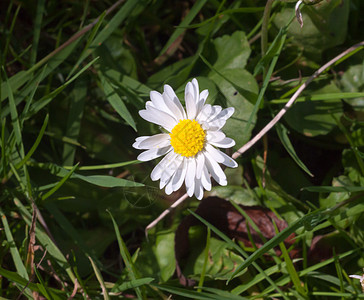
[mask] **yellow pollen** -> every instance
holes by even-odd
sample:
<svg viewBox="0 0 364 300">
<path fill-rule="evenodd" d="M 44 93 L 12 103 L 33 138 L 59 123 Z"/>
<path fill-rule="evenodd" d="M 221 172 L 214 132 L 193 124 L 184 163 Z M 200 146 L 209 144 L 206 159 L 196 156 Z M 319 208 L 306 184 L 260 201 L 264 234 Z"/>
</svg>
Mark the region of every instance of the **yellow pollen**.
<svg viewBox="0 0 364 300">
<path fill-rule="evenodd" d="M 204 148 L 205 138 L 206 135 L 200 124 L 195 120 L 184 119 L 186 120 L 180 120 L 178 124 L 173 128 L 170 134 L 171 139 L 170 140 L 171 144 L 174 149 L 174 152 L 186 157 L 192 157 L 196 155 L 200 151 Z"/>
</svg>

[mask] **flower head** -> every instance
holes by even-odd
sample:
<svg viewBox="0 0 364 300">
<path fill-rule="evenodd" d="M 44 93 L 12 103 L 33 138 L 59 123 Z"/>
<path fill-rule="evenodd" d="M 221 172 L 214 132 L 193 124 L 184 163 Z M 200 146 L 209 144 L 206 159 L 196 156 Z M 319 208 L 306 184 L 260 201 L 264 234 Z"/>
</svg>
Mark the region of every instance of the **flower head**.
<svg viewBox="0 0 364 300">
<path fill-rule="evenodd" d="M 152 171 L 151 176 L 152 181 L 160 180 L 160 189 L 164 188 L 167 195 L 180 188 L 184 181 L 189 197 L 194 195 L 200 200 L 203 196 L 203 190 L 211 190 L 211 176 L 221 185 L 227 185 L 226 176 L 218 163 L 221 163 L 229 167 L 237 167 L 237 163 L 230 157 L 214 147 L 229 148 L 235 145 L 235 141 L 225 135 L 220 129 L 225 125 L 226 121 L 234 112 L 234 108 L 223 109 L 217 105 L 204 104 L 208 96 L 208 89 L 200 93 L 197 79 L 193 79 L 192 82 L 188 82 L 185 89 L 185 96 L 186 112 L 170 85 L 165 85 L 163 95 L 153 90 L 150 94 L 151 101 L 146 101 L 146 109 L 138 112 L 143 119 L 161 126 L 169 133 L 162 133 L 151 136 L 138 137 L 133 145 L 134 148 L 147 150 L 138 155 L 138 161 L 148 161 L 165 155 Z"/>
</svg>

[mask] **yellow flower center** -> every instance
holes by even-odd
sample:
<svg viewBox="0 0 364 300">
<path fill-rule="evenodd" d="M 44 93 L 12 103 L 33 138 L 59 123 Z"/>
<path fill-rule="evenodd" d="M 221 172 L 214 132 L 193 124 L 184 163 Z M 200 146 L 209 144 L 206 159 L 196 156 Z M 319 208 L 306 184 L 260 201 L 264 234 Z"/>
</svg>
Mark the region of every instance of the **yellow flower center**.
<svg viewBox="0 0 364 300">
<path fill-rule="evenodd" d="M 195 120 L 184 119 L 180 121 L 172 130 L 170 134 L 171 139 L 170 140 L 171 144 L 174 149 L 174 152 L 186 157 L 190 157 L 194 156 L 203 149 L 206 135 L 200 124 Z"/>
</svg>

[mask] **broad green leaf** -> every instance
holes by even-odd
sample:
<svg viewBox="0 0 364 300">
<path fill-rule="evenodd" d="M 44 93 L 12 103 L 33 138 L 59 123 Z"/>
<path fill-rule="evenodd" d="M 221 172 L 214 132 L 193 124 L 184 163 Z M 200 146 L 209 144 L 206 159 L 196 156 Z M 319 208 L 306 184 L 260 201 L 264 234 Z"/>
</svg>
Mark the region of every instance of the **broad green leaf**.
<svg viewBox="0 0 364 300">
<path fill-rule="evenodd" d="M 334 0 L 330 1 L 323 1 L 317 5 L 311 6 L 305 5 L 300 7 L 303 17 L 303 25 L 302 29 L 297 21 L 293 22 L 289 28 L 288 35 L 291 39 L 291 42 L 303 47 L 305 51 L 320 55 L 324 50 L 339 45 L 345 40 L 347 32 L 350 3 L 348 0 Z M 273 20 L 274 25 L 278 28 L 280 28 L 284 26 L 294 13 L 294 8 L 295 4 L 287 4 L 287 7 L 280 12 L 278 12 Z"/>
<path fill-rule="evenodd" d="M 231 36 L 225 35 L 221 37 L 214 39 L 213 43 L 215 47 L 217 58 L 216 62 L 213 64 L 214 68 L 218 70 L 237 69 L 244 69 L 251 52 L 250 46 L 248 42 L 244 32 L 240 31 L 235 31 Z"/>
<path fill-rule="evenodd" d="M 234 253 L 224 241 L 219 240 L 215 238 L 211 238 L 207 264 L 206 268 L 206 272 L 205 276 L 214 280 L 227 280 L 235 268 L 235 266 L 240 264 L 244 261 L 242 257 Z M 188 274 L 193 274 L 196 276 L 200 274 L 204 264 L 205 258 L 205 252 L 203 251 L 205 244 L 205 238 L 200 237 L 192 243 L 193 246 L 191 250 L 189 255 L 187 264 L 184 269 L 184 272 Z M 195 243 L 200 241 L 199 245 Z"/>
<path fill-rule="evenodd" d="M 337 125 L 335 120 L 331 115 L 331 114 L 339 119 L 343 112 L 342 105 L 339 98 L 335 102 L 329 101 L 322 101 L 318 102 L 308 101 L 296 103 L 288 110 L 284 117 L 285 121 L 289 124 L 289 126 L 305 136 L 312 137 L 320 135 L 325 135 L 332 131 Z M 316 94 L 321 94 L 338 92 L 340 91 L 333 82 L 331 82 L 322 87 L 322 83 L 318 84 L 313 83 L 302 93 L 311 95 Z"/>
<path fill-rule="evenodd" d="M 248 206 L 259 205 L 259 203 L 258 199 L 254 193 L 253 191 L 244 188 L 240 186 L 237 186 L 230 185 L 226 186 L 214 186 L 210 194 L 212 196 L 217 196 L 224 199 L 231 201 L 235 203 Z"/>
<path fill-rule="evenodd" d="M 256 119 L 256 114 L 252 115 L 254 105 L 249 102 L 230 82 L 231 81 L 237 86 L 253 94 L 257 94 L 258 90 L 258 86 L 253 76 L 248 71 L 238 68 L 240 69 L 230 69 L 221 71 L 221 74 L 230 81 L 226 80 L 216 73 L 212 73 L 210 77 L 215 83 L 225 99 L 221 99 L 222 105 L 228 107 L 234 107 L 235 111 L 231 118 L 227 120 L 226 124 L 222 129 L 227 136 L 234 139 L 236 143 L 236 148 L 238 148 L 245 144 L 250 138 L 252 130 L 254 126 L 250 126 L 248 130 L 244 130 L 250 117 L 252 121 L 252 125 L 255 125 Z"/>
<path fill-rule="evenodd" d="M 345 92 L 353 93 L 364 92 L 363 81 L 364 83 L 364 58 L 362 64 L 351 65 L 343 74 L 340 80 L 342 87 Z M 364 95 L 362 94 L 353 99 L 348 100 L 343 97 L 347 103 L 351 105 L 355 110 L 359 111 L 363 111 L 364 101 Z"/>
</svg>

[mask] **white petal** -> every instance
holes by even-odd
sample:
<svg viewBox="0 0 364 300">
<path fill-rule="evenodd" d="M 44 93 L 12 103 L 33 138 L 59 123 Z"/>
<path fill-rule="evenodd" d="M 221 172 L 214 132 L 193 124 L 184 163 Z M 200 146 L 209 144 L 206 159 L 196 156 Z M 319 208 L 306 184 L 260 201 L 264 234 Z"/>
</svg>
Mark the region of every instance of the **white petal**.
<svg viewBox="0 0 364 300">
<path fill-rule="evenodd" d="M 200 94 L 199 99 L 200 97 L 200 102 L 202 99 L 204 104 L 207 99 L 209 94 L 209 93 L 207 89 L 205 90 L 203 90 Z"/>
<path fill-rule="evenodd" d="M 163 97 L 159 92 L 155 91 L 151 91 L 150 93 L 150 97 L 152 101 L 154 108 L 155 108 L 164 112 L 168 114 L 175 119 L 176 122 L 178 122 L 178 120 L 174 114 L 173 111 L 170 110 L 168 106 L 167 106 Z"/>
<path fill-rule="evenodd" d="M 218 105 L 214 105 L 213 107 L 212 105 L 212 109 L 210 114 L 207 120 L 207 122 L 211 122 L 213 120 L 221 113 L 222 109 L 222 107 Z"/>
<path fill-rule="evenodd" d="M 181 187 L 185 179 L 186 174 L 187 170 L 187 159 L 183 157 L 182 158 L 183 160 L 180 166 L 175 173 L 174 178 L 173 176 L 172 182 L 173 190 L 176 191 Z"/>
<path fill-rule="evenodd" d="M 138 160 L 143 161 L 148 161 L 154 159 L 163 155 L 167 153 L 173 149 L 173 147 L 172 146 L 168 146 L 163 148 L 158 149 L 154 148 L 143 152 L 137 157 Z"/>
<path fill-rule="evenodd" d="M 148 107 L 148 109 L 139 111 L 139 115 L 144 119 L 150 122 L 154 123 L 163 127 L 169 131 L 171 131 L 173 128 L 177 123 L 174 118 L 173 118 L 168 114 L 152 107 Z"/>
<path fill-rule="evenodd" d="M 206 190 L 210 191 L 212 186 L 211 183 L 210 174 L 209 174 L 206 166 L 205 164 L 202 171 L 201 182 L 203 186 Z"/>
<path fill-rule="evenodd" d="M 221 185 L 227 185 L 227 183 L 226 176 L 221 168 L 217 162 L 212 158 L 208 152 L 205 152 L 205 158 L 206 164 L 208 171 L 216 181 L 217 182 Z"/>
<path fill-rule="evenodd" d="M 137 149 L 141 149 L 143 148 L 139 148 L 140 143 L 146 139 L 150 137 L 148 136 L 144 136 L 140 137 L 137 137 L 135 141 L 132 146 Z"/>
<path fill-rule="evenodd" d="M 160 187 L 161 189 L 171 180 L 174 175 L 174 174 L 181 164 L 182 162 L 181 156 L 178 157 L 170 162 L 162 172 L 160 180 Z"/>
<path fill-rule="evenodd" d="M 212 106 L 209 104 L 205 104 L 202 109 L 196 118 L 197 121 L 201 123 L 206 121 L 209 117 L 212 111 Z"/>
<path fill-rule="evenodd" d="M 238 166 L 238 165 L 235 160 L 234 160 L 229 156 L 223 152 L 221 150 L 220 153 L 224 158 L 224 161 L 222 162 L 221 163 L 228 167 L 235 168 Z"/>
<path fill-rule="evenodd" d="M 196 106 L 195 102 L 191 93 L 187 93 L 185 96 L 185 98 L 187 114 L 188 119 L 192 120 L 195 119 L 196 113 Z"/>
<path fill-rule="evenodd" d="M 184 119 L 183 113 L 180 110 L 175 104 L 172 100 L 170 100 L 166 93 L 163 93 L 163 97 L 168 108 L 174 116 L 177 121 L 178 122 L 183 119 Z"/>
<path fill-rule="evenodd" d="M 192 197 L 192 196 L 194 192 L 195 179 L 196 171 L 196 163 L 194 158 L 190 158 L 188 159 L 187 160 L 187 170 L 185 180 L 186 189 L 189 196 Z"/>
<path fill-rule="evenodd" d="M 194 91 L 194 97 L 196 104 L 199 100 L 199 86 L 198 81 L 194 78 L 192 81 L 192 83 Z"/>
<path fill-rule="evenodd" d="M 229 108 L 223 110 L 214 118 L 209 121 L 209 124 L 210 130 L 218 130 L 222 128 L 225 124 L 227 119 L 231 117 L 235 110 L 233 107 L 229 107 Z"/>
<path fill-rule="evenodd" d="M 146 109 L 147 109 L 151 107 L 154 108 L 156 108 L 152 101 L 148 101 L 145 103 Z"/>
<path fill-rule="evenodd" d="M 173 177 L 176 175 L 174 174 L 167 184 L 165 188 L 165 192 L 168 196 L 169 195 L 173 192 L 173 186 L 172 181 L 173 183 Z"/>
<path fill-rule="evenodd" d="M 222 140 L 217 142 L 213 141 L 209 141 L 209 143 L 217 147 L 225 148 L 229 148 L 235 146 L 235 141 L 233 139 L 226 137 Z"/>
<path fill-rule="evenodd" d="M 222 140 L 226 137 L 224 133 L 221 131 L 207 131 L 206 136 L 206 140 L 211 143 L 212 142 L 218 142 Z"/>
<path fill-rule="evenodd" d="M 194 97 L 196 105 L 196 110 L 195 119 L 197 115 L 198 115 L 202 108 L 204 103 L 204 100 L 200 101 L 199 85 L 197 80 L 195 78 L 192 80 L 192 84 L 194 89 Z"/>
<path fill-rule="evenodd" d="M 174 91 L 169 85 L 165 85 L 164 88 L 164 93 L 163 95 L 166 102 L 167 103 L 166 97 L 169 101 L 173 102 L 180 112 L 182 116 L 182 119 L 186 119 L 186 114 L 184 109 L 180 101 L 176 95 Z"/>
<path fill-rule="evenodd" d="M 198 153 L 196 157 L 197 162 L 196 167 L 196 178 L 199 179 L 201 178 L 203 167 L 205 163 L 205 155 L 204 157 L 203 153 Z"/>
<path fill-rule="evenodd" d="M 200 200 L 202 199 L 203 195 L 203 186 L 201 182 L 201 179 L 196 179 L 195 184 L 195 189 L 194 193 L 197 199 Z"/>
<path fill-rule="evenodd" d="M 145 149 L 158 148 L 162 148 L 167 146 L 170 145 L 170 141 L 169 140 L 170 138 L 169 134 L 165 134 L 161 133 L 163 134 L 157 134 L 146 138 L 139 142 L 139 148 L 137 149 Z"/>
<path fill-rule="evenodd" d="M 221 151 L 215 148 L 209 144 L 206 144 L 205 147 L 206 150 L 216 162 L 220 163 L 224 162 L 224 156 L 223 156 Z"/>
<path fill-rule="evenodd" d="M 177 158 L 178 154 L 173 151 L 171 151 L 155 166 L 151 173 L 151 179 L 154 181 L 159 180 L 163 171 L 170 162 Z"/>
</svg>

